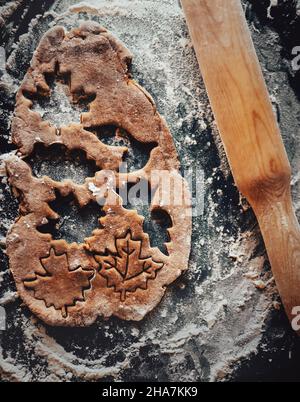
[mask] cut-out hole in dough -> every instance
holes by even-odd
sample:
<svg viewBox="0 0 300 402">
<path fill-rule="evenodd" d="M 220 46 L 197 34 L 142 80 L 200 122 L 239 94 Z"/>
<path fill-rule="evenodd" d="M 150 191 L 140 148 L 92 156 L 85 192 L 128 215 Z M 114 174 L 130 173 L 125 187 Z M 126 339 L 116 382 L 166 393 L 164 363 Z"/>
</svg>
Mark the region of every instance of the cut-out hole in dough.
<svg viewBox="0 0 300 402">
<path fill-rule="evenodd" d="M 165 243 L 170 242 L 170 237 L 167 229 L 172 227 L 172 222 L 170 217 L 168 213 L 161 209 L 154 209 L 150 215 L 148 210 L 148 212 L 146 212 L 144 224 L 144 231 L 148 234 L 150 239 L 150 243 L 152 247 L 158 247 L 164 254 L 169 255 Z"/>
<path fill-rule="evenodd" d="M 31 166 L 33 174 L 37 177 L 48 176 L 57 181 L 61 181 L 65 179 L 69 179 L 78 184 L 82 184 L 87 177 L 94 177 L 95 173 L 98 169 L 94 161 L 87 159 L 84 151 L 80 150 L 75 150 L 69 151 L 63 144 L 54 144 L 49 147 L 45 147 L 42 143 L 37 143 L 32 154 L 24 160 Z"/>
<path fill-rule="evenodd" d="M 141 188 L 147 188 L 147 191 L 137 191 L 136 196 L 134 195 L 135 191 L 133 189 L 134 185 L 128 185 L 126 189 L 117 190 L 123 201 L 123 205 L 126 209 L 135 210 L 146 219 L 144 219 L 143 229 L 149 236 L 151 247 L 158 247 L 163 254 L 169 255 L 165 244 L 171 240 L 167 229 L 172 227 L 172 222 L 171 218 L 167 212 L 160 208 L 156 208 L 151 213 L 149 209 L 153 193 L 151 195 L 151 188 L 145 180 L 145 187 L 143 184 Z"/>
<path fill-rule="evenodd" d="M 60 192 L 56 192 L 56 199 L 49 204 L 52 210 L 56 212 L 61 217 L 57 220 L 49 219 L 47 223 L 38 227 L 38 230 L 43 233 L 48 233 L 52 235 L 52 238 L 56 240 L 63 239 L 70 243 L 74 242 L 79 243 L 84 242 L 84 239 L 92 235 L 93 230 L 101 228 L 99 220 L 100 217 L 105 215 L 101 207 L 95 202 L 91 202 L 83 207 L 79 207 L 72 193 L 66 197 L 61 196 Z"/>
<path fill-rule="evenodd" d="M 71 123 L 80 123 L 80 117 L 83 112 L 87 112 L 89 108 L 89 103 L 95 99 L 95 95 L 88 96 L 81 91 L 75 94 L 71 94 L 70 89 L 70 74 L 60 75 L 58 71 L 58 65 L 54 74 L 45 74 L 45 79 L 50 89 L 50 94 L 43 94 L 38 90 L 38 94 L 32 94 L 25 91 L 23 92 L 24 96 L 30 99 L 33 103 L 31 109 L 40 114 L 43 120 L 47 121 L 52 125 L 58 128 L 69 125 Z"/>
<path fill-rule="evenodd" d="M 135 171 L 141 169 L 145 166 L 148 161 L 150 156 L 150 152 L 157 146 L 156 142 L 145 143 L 137 140 L 130 134 L 125 130 L 116 126 L 112 125 L 105 126 L 89 128 L 84 128 L 87 130 L 95 134 L 104 144 L 112 146 L 125 146 L 128 148 L 128 152 L 124 154 L 123 162 L 127 164 L 127 168 L 128 172 Z"/>
</svg>

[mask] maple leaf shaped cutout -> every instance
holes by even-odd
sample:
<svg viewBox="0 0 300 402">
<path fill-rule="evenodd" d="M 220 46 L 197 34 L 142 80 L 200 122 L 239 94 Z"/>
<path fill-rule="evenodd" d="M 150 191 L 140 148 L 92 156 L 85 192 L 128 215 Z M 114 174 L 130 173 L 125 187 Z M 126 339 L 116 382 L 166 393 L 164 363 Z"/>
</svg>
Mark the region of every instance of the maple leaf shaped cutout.
<svg viewBox="0 0 300 402">
<path fill-rule="evenodd" d="M 67 256 L 66 254 L 56 255 L 54 249 L 51 248 L 49 257 L 41 259 L 41 263 L 46 272 L 46 275 L 36 274 L 36 278 L 33 280 L 25 280 L 24 285 L 28 288 L 34 291 L 35 298 L 44 301 L 47 307 L 54 306 L 54 309 L 61 310 L 63 318 L 67 316 L 67 307 L 75 305 L 76 301 L 85 301 L 83 291 L 90 287 L 90 280 L 95 273 L 91 271 L 85 271 L 80 268 L 70 272 Z"/>
<path fill-rule="evenodd" d="M 95 255 L 96 261 L 100 263 L 100 267 L 99 274 L 107 279 L 107 286 L 112 287 L 121 294 L 121 301 L 125 301 L 126 297 L 126 292 L 134 292 L 137 288 L 146 289 L 148 280 L 151 279 L 155 279 L 157 271 L 163 267 L 164 263 L 155 261 L 150 257 L 141 259 L 142 241 L 132 239 L 131 233 L 129 231 L 124 238 L 116 238 L 115 243 L 117 253 L 113 253 L 105 255 Z"/>
</svg>

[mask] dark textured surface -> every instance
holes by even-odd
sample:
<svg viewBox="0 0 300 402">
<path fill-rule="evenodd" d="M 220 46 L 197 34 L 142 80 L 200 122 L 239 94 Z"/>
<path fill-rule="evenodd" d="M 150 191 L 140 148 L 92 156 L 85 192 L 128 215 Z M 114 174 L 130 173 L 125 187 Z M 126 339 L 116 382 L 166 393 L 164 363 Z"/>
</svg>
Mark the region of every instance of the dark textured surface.
<svg viewBox="0 0 300 402">
<path fill-rule="evenodd" d="M 94 8 L 68 11 L 68 5 L 76 5 L 76 1 L 40 1 L 38 8 L 30 1 L 24 1 L 9 18 L 1 37 L 7 59 L 7 71 L 1 71 L 0 102 L 1 151 L 5 153 L 15 148 L 9 142 L 9 124 L 14 105 L 15 92 L 29 64 L 32 54 L 43 32 L 47 31 L 52 22 L 62 24 L 68 28 L 83 20 L 92 18 L 113 31 L 134 54 L 133 75 L 151 94 L 169 125 L 181 158 L 182 168 L 199 167 L 205 172 L 205 200 L 204 215 L 194 218 L 193 243 L 189 270 L 168 291 L 160 306 L 139 323 L 124 322 L 114 319 L 104 322 L 99 320 L 89 328 L 79 329 L 54 328 L 46 326 L 36 320 L 16 296 L 13 279 L 8 271 L 4 249 L 1 249 L 0 301 L 7 313 L 7 330 L 0 334 L 1 348 L 0 371 L 3 381 L 15 380 L 40 381 L 52 379 L 56 381 L 123 380 L 131 381 L 146 380 L 162 381 L 193 380 L 197 381 L 218 380 L 234 381 L 245 380 L 300 380 L 300 342 L 292 332 L 283 311 L 274 309 L 271 304 L 278 299 L 270 287 L 261 292 L 244 276 L 252 266 L 256 266 L 261 280 L 270 279 L 270 268 L 253 213 L 240 198 L 228 169 L 216 130 L 182 15 L 175 0 L 166 0 L 156 5 L 153 1 L 144 0 L 136 10 L 134 1 L 121 1 L 99 2 L 98 15 Z M 300 112 L 299 74 L 291 70 L 291 49 L 298 45 L 299 21 L 295 1 L 279 1 L 279 6 L 270 10 L 274 20 L 266 17 L 270 1 L 245 1 L 247 17 L 293 168 L 293 193 L 298 215 L 299 190 L 297 176 L 300 165 L 300 143 L 299 138 Z M 67 174 L 80 181 L 93 170 L 80 156 L 68 158 L 59 151 L 56 155 L 57 165 L 35 157 L 31 157 L 37 173 L 46 171 L 61 179 L 62 165 Z M 17 203 L 10 193 L 3 177 L 1 187 L 1 236 L 5 236 L 6 231 L 17 214 Z M 59 97 L 53 105 L 40 105 L 49 113 L 61 102 Z M 150 229 L 154 243 L 158 238 L 155 228 Z M 82 222 L 84 234 L 89 230 L 92 220 L 86 225 Z M 76 222 L 76 212 L 72 206 L 69 216 L 73 214 Z M 52 10 L 50 14 L 43 14 L 46 9 Z"/>
</svg>

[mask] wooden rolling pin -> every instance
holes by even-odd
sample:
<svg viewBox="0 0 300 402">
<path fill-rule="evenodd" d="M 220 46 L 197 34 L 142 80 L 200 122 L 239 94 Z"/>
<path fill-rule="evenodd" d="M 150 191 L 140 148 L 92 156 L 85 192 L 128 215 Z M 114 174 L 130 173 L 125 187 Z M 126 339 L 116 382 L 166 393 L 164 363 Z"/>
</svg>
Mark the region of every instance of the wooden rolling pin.
<svg viewBox="0 0 300 402">
<path fill-rule="evenodd" d="M 250 203 L 258 219 L 279 293 L 294 330 L 299 330 L 300 319 L 296 315 L 300 313 L 300 262 L 300 228 L 293 209 L 290 186 L 291 169 L 274 114 L 257 56 L 253 45 L 240 0 L 181 0 L 194 47 L 216 121 L 237 186 Z"/>
</svg>

